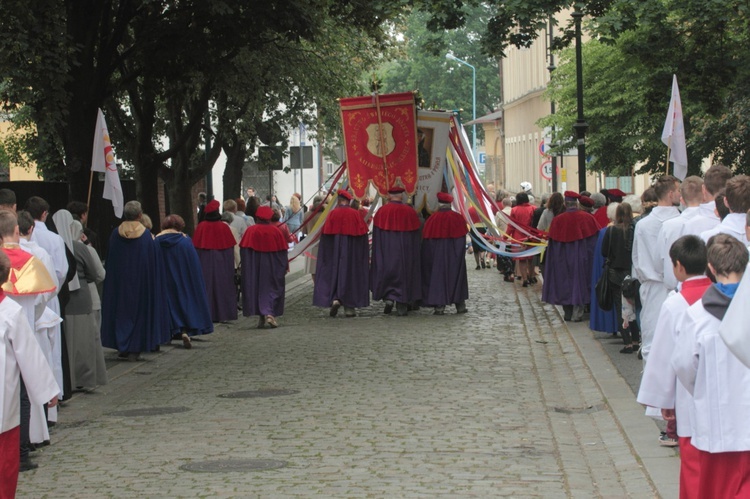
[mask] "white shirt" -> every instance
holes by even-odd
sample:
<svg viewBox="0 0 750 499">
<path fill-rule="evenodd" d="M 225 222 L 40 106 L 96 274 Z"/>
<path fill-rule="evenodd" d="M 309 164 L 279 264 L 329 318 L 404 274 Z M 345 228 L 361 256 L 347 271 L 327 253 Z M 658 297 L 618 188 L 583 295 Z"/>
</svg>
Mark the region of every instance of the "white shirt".
<svg viewBox="0 0 750 499">
<path fill-rule="evenodd" d="M 634 274 L 642 284 L 648 281 L 663 282 L 663 265 L 659 243 L 659 235 L 664 222 L 680 215 L 679 210 L 673 206 L 655 206 L 651 212 L 637 223 L 635 227 L 632 258 Z"/>
<path fill-rule="evenodd" d="M 663 280 L 666 287 L 671 290 L 677 288 L 677 280 L 674 275 L 672 262 L 669 254 L 672 244 L 683 235 L 696 232 L 687 232 L 694 218 L 698 216 L 699 212 L 699 207 L 687 207 L 678 217 L 672 218 L 663 222 L 658 238 L 658 243 L 662 258 L 663 272 L 662 270 Z M 706 227 L 705 230 L 711 227 Z"/>
<path fill-rule="evenodd" d="M 59 389 L 47 362 L 37 342 L 20 306 L 6 296 L 0 303 L 0 372 L 4 376 L 0 382 L 0 433 L 11 430 L 20 424 L 20 375 L 23 375 L 30 400 L 34 403 L 41 405 L 48 402 L 57 395 Z"/>
<path fill-rule="evenodd" d="M 736 238 L 746 246 L 749 244 L 746 234 L 746 214 L 742 213 L 729 213 L 719 225 L 712 229 L 705 231 L 700 234 L 700 237 L 707 243 L 710 237 L 720 233 L 728 234 Z"/>
<path fill-rule="evenodd" d="M 720 321 L 704 309 L 700 300 L 688 309 L 679 325 L 675 351 L 672 358 L 672 364 L 679 380 L 693 396 L 694 414 L 691 443 L 698 449 L 713 453 L 743 451 L 750 451 L 750 369 L 740 362 L 728 349 L 718 333 Z"/>
<path fill-rule="evenodd" d="M 47 251 L 52 259 L 54 266 L 58 282 L 64 282 L 69 268 L 65 250 L 65 244 L 62 238 L 57 234 L 50 231 L 43 222 L 36 220 L 34 230 L 31 236 L 31 241 L 35 242 Z"/>
<path fill-rule="evenodd" d="M 689 306 L 683 295 L 677 292 L 672 292 L 667 298 L 661 307 L 648 359 L 643 374 L 637 398 L 637 402 L 648 406 L 665 409 L 675 409 L 677 417 L 677 432 L 680 437 L 691 437 L 692 407 L 693 403 L 692 396 L 678 380 L 671 363 L 678 335 L 677 326 Z M 701 276 L 687 281 L 705 278 Z"/>
</svg>

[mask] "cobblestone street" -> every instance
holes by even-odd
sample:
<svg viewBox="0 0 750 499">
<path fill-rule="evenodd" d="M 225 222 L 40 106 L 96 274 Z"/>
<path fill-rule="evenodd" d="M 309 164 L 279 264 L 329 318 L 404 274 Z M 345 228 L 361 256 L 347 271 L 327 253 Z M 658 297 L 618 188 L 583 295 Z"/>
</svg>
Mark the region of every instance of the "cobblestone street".
<svg viewBox="0 0 750 499">
<path fill-rule="evenodd" d="M 278 329 L 256 330 L 257 317 L 218 325 L 215 333 L 195 340 L 190 351 L 178 341 L 136 363 L 110 362 L 110 384 L 67 400 L 52 434 L 52 445 L 34 452 L 39 469 L 20 475 L 18 497 L 630 497 L 670 496 L 676 489 L 676 475 L 659 478 L 674 483 L 674 489 L 661 489 L 625 429 L 618 407 L 625 407 L 656 432 L 656 426 L 644 418 L 625 382 L 604 388 L 596 370 L 612 369 L 607 356 L 588 329 L 576 323 L 568 328 L 555 308 L 539 302 L 540 285 L 528 288 L 503 283 L 496 270 L 475 271 L 471 266 L 469 314 L 434 316 L 429 308 L 410 313 L 408 317 L 384 316 L 379 302 L 352 319 L 328 317 L 328 310 L 311 307 L 312 282 L 298 271 L 288 278 L 286 311 Z M 224 466 L 245 464 L 239 460 L 271 460 L 281 468 L 253 471 L 196 472 L 184 469 L 210 460 Z M 677 460 L 654 444 L 653 455 L 666 460 L 670 474 Z M 246 398 L 221 396 L 249 390 L 260 396 Z M 122 410 L 149 409 L 150 415 L 122 414 Z M 611 390 L 625 402 L 615 405 L 606 390 Z"/>
</svg>

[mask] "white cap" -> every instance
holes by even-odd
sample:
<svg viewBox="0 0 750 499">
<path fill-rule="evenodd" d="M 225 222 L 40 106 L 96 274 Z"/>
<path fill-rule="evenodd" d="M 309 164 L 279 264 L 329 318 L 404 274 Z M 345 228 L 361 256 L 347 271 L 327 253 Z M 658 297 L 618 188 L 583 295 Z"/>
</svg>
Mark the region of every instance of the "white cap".
<svg viewBox="0 0 750 499">
<path fill-rule="evenodd" d="M 532 185 L 531 183 L 527 181 L 524 181 L 520 183 L 520 186 L 524 192 L 530 192 L 532 189 Z"/>
</svg>

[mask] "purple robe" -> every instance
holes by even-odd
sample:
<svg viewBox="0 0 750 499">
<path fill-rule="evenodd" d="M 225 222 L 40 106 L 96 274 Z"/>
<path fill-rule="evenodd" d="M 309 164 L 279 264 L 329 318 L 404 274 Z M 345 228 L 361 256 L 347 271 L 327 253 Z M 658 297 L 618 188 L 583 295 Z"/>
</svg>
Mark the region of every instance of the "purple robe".
<svg viewBox="0 0 750 499">
<path fill-rule="evenodd" d="M 235 271 L 234 262 L 234 248 L 228 248 L 219 250 L 210 249 L 196 249 L 201 265 L 203 277 L 205 283 L 210 313 L 213 322 L 220 322 L 238 319 L 237 302 L 237 290 L 234 280 Z"/>
<path fill-rule="evenodd" d="M 465 236 L 460 238 L 445 238 L 423 239 L 421 251 L 422 287 L 422 305 L 436 307 L 459 303 L 467 300 L 469 295 L 467 273 L 465 257 Z"/>
<path fill-rule="evenodd" d="M 154 351 L 160 345 L 171 340 L 169 316 L 166 312 L 167 307 L 163 268 L 161 264 L 161 248 L 154 241 L 150 232 L 146 229 L 141 236 L 136 238 L 127 238 L 120 236 L 116 227 L 110 236 L 102 301 L 101 343 L 105 347 L 115 349 L 120 352 L 135 353 Z"/>
<path fill-rule="evenodd" d="M 160 245 L 163 265 L 165 270 L 167 298 L 171 321 L 171 332 L 173 336 L 184 332 L 191 336 L 212 333 L 214 329 L 209 309 L 205 283 L 200 269 L 201 265 L 191 239 L 183 233 L 161 233 L 155 240 Z"/>
<path fill-rule="evenodd" d="M 318 257 L 313 298 L 313 305 L 321 307 L 329 307 L 336 298 L 344 307 L 355 308 L 369 306 L 369 270 L 368 266 L 369 252 L 368 235 L 356 236 L 337 234 L 328 235 L 323 234 L 320 239 L 318 250 Z"/>
<path fill-rule="evenodd" d="M 240 248 L 241 256 L 243 311 L 244 316 L 269 316 L 278 317 L 283 315 L 285 298 L 285 277 L 288 266 L 288 251 L 260 252 L 248 247 Z"/>
<path fill-rule="evenodd" d="M 550 239 L 548 245 L 545 256 L 545 270 L 542 294 L 542 300 L 547 303 L 558 305 L 582 305 L 590 303 L 591 289 L 591 275 L 594 249 L 598 238 L 598 232 L 586 238 L 568 242 L 561 242 Z"/>
<path fill-rule="evenodd" d="M 373 227 L 372 257 L 370 279 L 373 300 L 391 300 L 402 303 L 414 303 L 422 299 L 420 252 L 421 235 L 419 230 L 409 231 L 396 231 L 384 230 Z"/>
</svg>

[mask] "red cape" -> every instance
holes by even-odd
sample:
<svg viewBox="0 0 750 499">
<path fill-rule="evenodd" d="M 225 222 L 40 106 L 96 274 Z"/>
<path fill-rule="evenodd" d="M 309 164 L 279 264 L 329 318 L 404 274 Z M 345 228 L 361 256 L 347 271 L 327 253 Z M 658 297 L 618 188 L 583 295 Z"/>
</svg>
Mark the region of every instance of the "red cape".
<svg viewBox="0 0 750 499">
<path fill-rule="evenodd" d="M 448 209 L 449 210 L 440 210 L 432 214 L 425 223 L 422 235 L 424 239 L 437 239 L 465 237 L 468 232 L 468 228 L 466 222 L 461 214 Z"/>
<path fill-rule="evenodd" d="M 330 235 L 362 236 L 369 232 L 368 226 L 364 222 L 362 214 L 349 206 L 339 206 L 330 212 L 325 222 L 323 229 L 323 235 Z"/>
<path fill-rule="evenodd" d="M 587 238 L 598 233 L 599 227 L 596 221 L 592 215 L 586 212 L 579 210 L 567 211 L 553 218 L 549 231 L 549 238 L 558 242 L 571 242 Z"/>
<path fill-rule="evenodd" d="M 195 248 L 209 250 L 221 250 L 230 248 L 236 245 L 236 241 L 232 232 L 228 225 L 221 221 L 210 221 L 204 220 L 199 223 L 193 236 L 193 243 Z"/>
<path fill-rule="evenodd" d="M 373 220 L 374 226 L 382 230 L 386 230 L 402 232 L 406 232 L 418 230 L 421 225 L 419 218 L 415 210 L 409 205 L 397 202 L 390 202 L 379 209 L 376 213 Z"/>
<path fill-rule="evenodd" d="M 601 229 L 605 227 L 610 223 L 609 219 L 607 215 L 607 206 L 601 206 L 593 215 L 598 224 Z"/>
<path fill-rule="evenodd" d="M 250 248 L 259 252 L 267 252 L 288 251 L 288 244 L 281 230 L 276 226 L 265 223 L 257 223 L 246 230 L 240 243 L 240 247 L 245 248 Z"/>
</svg>

